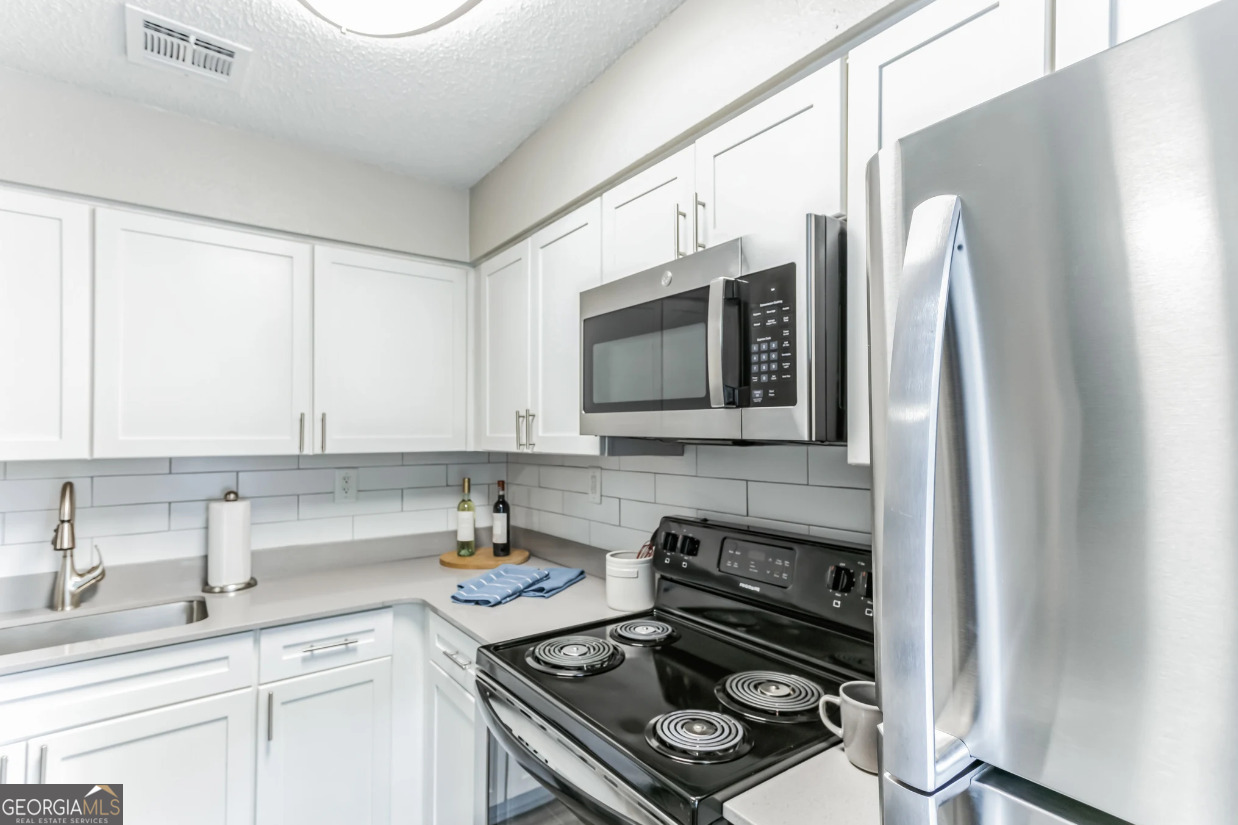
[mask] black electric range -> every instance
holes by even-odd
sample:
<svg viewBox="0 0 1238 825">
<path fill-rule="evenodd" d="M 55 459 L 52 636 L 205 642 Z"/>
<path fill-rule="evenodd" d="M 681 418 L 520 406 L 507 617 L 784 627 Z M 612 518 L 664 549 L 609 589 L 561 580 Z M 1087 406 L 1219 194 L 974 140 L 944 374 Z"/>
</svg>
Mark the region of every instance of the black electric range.
<svg viewBox="0 0 1238 825">
<path fill-rule="evenodd" d="M 837 742 L 816 715 L 820 698 L 848 680 L 873 678 L 872 557 L 867 547 L 693 519 L 667 517 L 654 535 L 658 588 L 653 611 L 480 648 L 477 689 L 488 727 L 517 760 L 584 821 L 601 824 L 711 825 L 721 820 L 724 801 Z"/>
</svg>

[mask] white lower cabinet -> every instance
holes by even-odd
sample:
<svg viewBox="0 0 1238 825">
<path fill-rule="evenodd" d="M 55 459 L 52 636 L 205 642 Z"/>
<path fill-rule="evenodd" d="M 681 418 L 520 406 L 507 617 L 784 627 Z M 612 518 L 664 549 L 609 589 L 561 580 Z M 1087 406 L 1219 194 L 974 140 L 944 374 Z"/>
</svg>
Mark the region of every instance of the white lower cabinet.
<svg viewBox="0 0 1238 825">
<path fill-rule="evenodd" d="M 480 795 L 486 781 L 483 745 L 479 745 L 476 734 L 479 725 L 485 725 L 477 717 L 474 697 L 436 665 L 431 663 L 427 670 L 429 682 L 429 735 L 430 739 L 429 780 L 429 825 L 466 825 L 485 822 L 484 797 Z M 479 755 L 483 769 L 478 771 Z"/>
<path fill-rule="evenodd" d="M 391 705 L 391 659 L 383 658 L 261 686 L 258 699 L 257 821 L 263 825 L 334 825 L 345 822 L 355 825 L 377 825 L 390 821 Z"/>
<path fill-rule="evenodd" d="M 18 742 L 0 747 L 0 784 L 21 784 L 25 781 L 26 769 L 26 742 Z"/>
<path fill-rule="evenodd" d="M 253 822 L 255 693 L 252 688 L 125 716 L 29 740 L 27 781 L 34 783 L 124 784 L 125 820 L 133 825 L 160 825 L 174 821 L 180 825 L 241 825 Z"/>
</svg>

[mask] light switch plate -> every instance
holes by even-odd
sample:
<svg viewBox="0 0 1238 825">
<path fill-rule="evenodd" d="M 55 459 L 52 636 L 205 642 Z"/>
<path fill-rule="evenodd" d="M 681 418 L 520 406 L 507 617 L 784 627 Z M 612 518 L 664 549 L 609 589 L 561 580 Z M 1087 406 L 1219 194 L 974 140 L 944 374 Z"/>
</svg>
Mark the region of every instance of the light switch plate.
<svg viewBox="0 0 1238 825">
<path fill-rule="evenodd" d="M 589 471 L 589 491 L 590 501 L 595 504 L 600 504 L 602 499 L 602 494 L 601 469 L 597 467 L 592 467 Z"/>
<path fill-rule="evenodd" d="M 335 482 L 334 499 L 335 503 L 357 501 L 358 469 L 337 469 L 335 475 Z"/>
</svg>

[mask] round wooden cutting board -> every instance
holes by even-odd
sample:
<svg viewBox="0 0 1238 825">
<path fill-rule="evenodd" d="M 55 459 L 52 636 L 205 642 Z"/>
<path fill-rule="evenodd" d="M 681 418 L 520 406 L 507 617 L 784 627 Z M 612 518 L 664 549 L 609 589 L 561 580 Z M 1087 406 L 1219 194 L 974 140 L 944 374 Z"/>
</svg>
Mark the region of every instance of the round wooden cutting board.
<svg viewBox="0 0 1238 825">
<path fill-rule="evenodd" d="M 483 547 L 477 549 L 473 556 L 460 556 L 454 551 L 442 554 L 440 558 L 440 564 L 445 567 L 456 569 L 475 570 L 486 570 L 493 569 L 503 564 L 523 564 L 529 559 L 530 553 L 526 550 L 513 548 L 508 556 L 494 556 L 492 547 Z"/>
</svg>

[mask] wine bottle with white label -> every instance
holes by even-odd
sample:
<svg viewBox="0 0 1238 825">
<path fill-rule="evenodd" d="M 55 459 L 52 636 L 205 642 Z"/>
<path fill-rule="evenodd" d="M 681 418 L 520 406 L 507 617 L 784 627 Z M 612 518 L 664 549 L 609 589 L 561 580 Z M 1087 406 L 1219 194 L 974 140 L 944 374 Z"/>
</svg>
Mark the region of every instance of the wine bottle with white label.
<svg viewBox="0 0 1238 825">
<path fill-rule="evenodd" d="M 466 477 L 463 481 L 463 496 L 457 507 L 457 555 L 462 556 L 472 556 L 475 552 L 475 507 L 470 497 L 471 485 L 470 479 Z"/>
<path fill-rule="evenodd" d="M 497 557 L 509 556 L 511 551 L 509 536 L 509 521 L 510 507 L 505 498 L 505 482 L 501 480 L 497 482 L 498 490 L 497 499 L 493 507 L 493 554 Z"/>
</svg>

